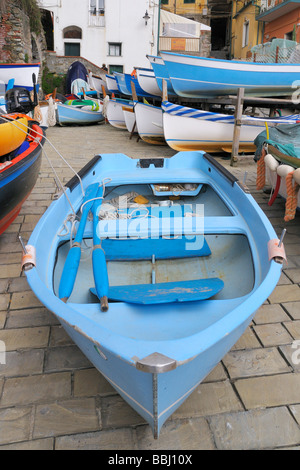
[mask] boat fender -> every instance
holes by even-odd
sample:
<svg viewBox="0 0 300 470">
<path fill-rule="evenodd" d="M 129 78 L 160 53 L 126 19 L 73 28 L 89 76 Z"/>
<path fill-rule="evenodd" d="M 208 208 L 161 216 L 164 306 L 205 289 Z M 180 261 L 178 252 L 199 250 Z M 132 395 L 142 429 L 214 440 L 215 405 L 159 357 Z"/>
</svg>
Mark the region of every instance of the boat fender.
<svg viewBox="0 0 300 470">
<path fill-rule="evenodd" d="M 293 176 L 293 178 L 299 186 L 300 184 L 300 168 L 298 168 L 294 171 Z"/>
<path fill-rule="evenodd" d="M 281 164 L 283 165 L 279 165 L 277 169 L 277 174 L 282 177 L 286 177 L 289 173 L 294 171 L 294 167 L 293 167 L 289 165 Z"/>
<path fill-rule="evenodd" d="M 24 253 L 23 251 L 22 262 L 22 270 L 29 271 L 27 270 L 31 269 L 36 266 L 36 250 L 34 246 L 30 245 L 26 245 L 25 248 L 26 252 Z"/>
<path fill-rule="evenodd" d="M 277 169 L 279 165 L 279 163 L 271 154 L 267 154 L 264 159 L 266 165 L 271 171 L 275 172 Z"/>
<path fill-rule="evenodd" d="M 268 251 L 269 261 L 273 259 L 277 262 L 282 264 L 284 259 L 287 263 L 287 260 L 286 255 L 283 243 L 280 244 L 280 246 L 279 246 L 280 240 L 278 239 L 273 239 L 268 242 Z"/>
</svg>

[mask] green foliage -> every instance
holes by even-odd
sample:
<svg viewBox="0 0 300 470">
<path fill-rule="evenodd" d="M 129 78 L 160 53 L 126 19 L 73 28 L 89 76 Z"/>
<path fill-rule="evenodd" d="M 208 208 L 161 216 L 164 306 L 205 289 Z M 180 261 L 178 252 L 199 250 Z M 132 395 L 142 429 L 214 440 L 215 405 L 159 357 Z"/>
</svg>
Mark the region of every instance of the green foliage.
<svg viewBox="0 0 300 470">
<path fill-rule="evenodd" d="M 37 3 L 37 0 L 21 0 L 21 7 L 25 13 L 26 13 L 29 18 L 31 31 L 37 34 L 37 35 L 41 33 L 42 29 L 41 18 L 41 14 L 40 9 Z"/>
<path fill-rule="evenodd" d="M 43 71 L 42 80 L 42 88 L 45 94 L 47 94 L 52 93 L 55 89 L 56 88 L 58 93 L 63 94 L 65 94 L 65 87 L 66 75 L 59 75 L 55 73 L 50 73 L 48 68 L 44 67 Z"/>
</svg>

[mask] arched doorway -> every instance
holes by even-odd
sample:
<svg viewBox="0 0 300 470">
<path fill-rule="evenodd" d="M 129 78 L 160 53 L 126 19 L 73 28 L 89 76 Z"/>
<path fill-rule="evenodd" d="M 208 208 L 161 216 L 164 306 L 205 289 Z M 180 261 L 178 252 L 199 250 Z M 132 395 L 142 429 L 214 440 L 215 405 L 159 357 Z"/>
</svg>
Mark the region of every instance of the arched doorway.
<svg viewBox="0 0 300 470">
<path fill-rule="evenodd" d="M 53 24 L 53 13 L 47 10 L 41 9 L 41 19 L 45 37 L 46 41 L 47 49 L 49 51 L 53 51 L 54 49 L 54 45 Z"/>
</svg>

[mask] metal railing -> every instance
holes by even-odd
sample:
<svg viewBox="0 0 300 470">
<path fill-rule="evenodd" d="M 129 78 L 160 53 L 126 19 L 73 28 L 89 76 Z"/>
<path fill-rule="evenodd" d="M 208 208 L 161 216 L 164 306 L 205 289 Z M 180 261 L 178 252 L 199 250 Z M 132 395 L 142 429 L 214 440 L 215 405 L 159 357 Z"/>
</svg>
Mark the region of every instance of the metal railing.
<svg viewBox="0 0 300 470">
<path fill-rule="evenodd" d="M 89 11 L 89 26 L 99 27 L 103 27 L 105 26 L 105 22 L 104 9 L 98 9 L 94 8 Z"/>
</svg>

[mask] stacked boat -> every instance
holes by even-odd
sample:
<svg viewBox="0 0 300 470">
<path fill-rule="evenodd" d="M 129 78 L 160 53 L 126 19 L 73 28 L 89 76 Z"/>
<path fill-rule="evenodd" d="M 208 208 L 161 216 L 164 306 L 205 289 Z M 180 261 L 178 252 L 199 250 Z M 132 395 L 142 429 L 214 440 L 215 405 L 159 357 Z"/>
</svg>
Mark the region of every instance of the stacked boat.
<svg viewBox="0 0 300 470">
<path fill-rule="evenodd" d="M 30 194 L 37 180 L 41 163 L 42 149 L 44 142 L 44 132 L 37 122 L 27 115 L 38 105 L 36 89 L 36 77 L 34 73 L 31 77 L 31 87 L 28 82 L 24 73 L 23 81 L 24 87 L 8 88 L 5 94 L 5 106 L 8 112 L 7 114 L 1 114 L 0 119 L 0 235 L 4 232 L 15 219 L 19 213 L 23 204 Z M 34 95 L 34 101 L 32 101 L 30 94 L 29 89 L 33 89 Z"/>
</svg>

